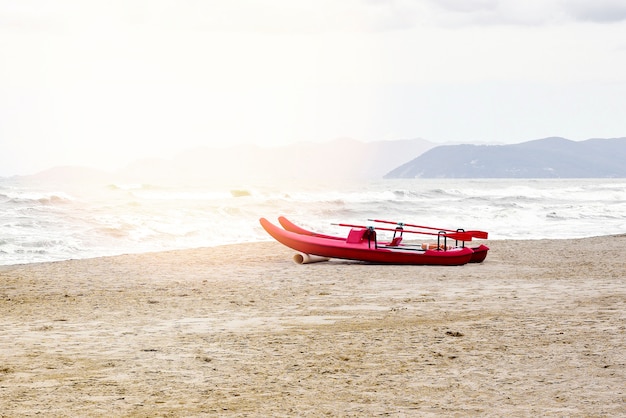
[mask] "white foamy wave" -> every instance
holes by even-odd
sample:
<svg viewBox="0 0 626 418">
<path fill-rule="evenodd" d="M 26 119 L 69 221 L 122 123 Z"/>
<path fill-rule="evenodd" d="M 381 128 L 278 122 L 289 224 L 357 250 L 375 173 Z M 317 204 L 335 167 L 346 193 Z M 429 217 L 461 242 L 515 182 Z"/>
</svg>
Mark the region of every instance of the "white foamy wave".
<svg viewBox="0 0 626 418">
<path fill-rule="evenodd" d="M 62 192 L 33 192 L 11 191 L 7 191 L 1 194 L 0 193 L 0 198 L 6 202 L 27 204 L 29 203 L 36 204 L 61 204 L 70 202 L 74 199 L 69 194 Z"/>
<path fill-rule="evenodd" d="M 218 187 L 201 184 L 187 184 L 176 187 L 153 184 L 93 184 L 91 188 L 61 188 L 56 184 L 47 189 L 45 185 L 0 178 L 0 265 L 219 245 L 233 243 L 271 240 L 257 222 L 260 217 L 273 219 L 282 214 L 307 228 L 330 234 L 346 234 L 347 230 L 332 224 L 339 223 L 365 224 L 371 218 L 454 229 L 459 228 L 488 231 L 491 239 L 570 238 L 626 232 L 626 180 L 391 180 L 356 183 L 252 184 Z"/>
</svg>

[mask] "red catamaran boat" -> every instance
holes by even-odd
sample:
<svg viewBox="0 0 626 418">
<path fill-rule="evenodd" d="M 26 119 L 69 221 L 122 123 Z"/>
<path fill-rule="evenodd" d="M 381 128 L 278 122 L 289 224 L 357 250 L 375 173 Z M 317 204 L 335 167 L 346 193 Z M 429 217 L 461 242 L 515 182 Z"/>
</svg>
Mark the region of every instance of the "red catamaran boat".
<svg viewBox="0 0 626 418">
<path fill-rule="evenodd" d="M 320 234 L 303 229 L 281 216 L 279 220 L 282 228 L 270 222 L 264 218 L 259 219 L 262 227 L 275 239 L 288 247 L 306 255 L 353 260 L 384 264 L 437 265 L 461 265 L 471 262 L 482 262 L 486 256 L 489 247 L 482 245 L 475 248 L 464 247 L 464 241 L 471 241 L 473 236 L 479 235 L 486 238 L 487 234 L 481 231 L 440 231 L 436 233 L 430 232 L 404 229 L 405 224 L 398 224 L 397 228 L 371 227 L 355 225 L 339 224 L 351 228 L 346 238 Z M 438 244 L 430 245 L 412 245 L 402 244 L 402 234 L 406 232 L 433 235 L 437 236 Z M 378 242 L 376 230 L 394 231 L 394 236 L 390 242 Z M 448 239 L 463 243 L 459 246 L 448 246 Z"/>
</svg>

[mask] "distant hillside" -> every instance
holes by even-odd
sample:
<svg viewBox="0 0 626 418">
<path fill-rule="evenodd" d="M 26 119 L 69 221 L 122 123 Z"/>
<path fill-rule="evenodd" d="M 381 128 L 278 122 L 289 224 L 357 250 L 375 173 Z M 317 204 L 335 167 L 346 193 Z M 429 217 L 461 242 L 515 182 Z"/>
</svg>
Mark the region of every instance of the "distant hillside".
<svg viewBox="0 0 626 418">
<path fill-rule="evenodd" d="M 321 179 L 325 180 L 380 179 L 387 172 L 410 159 L 432 148 L 435 144 L 421 139 L 370 142 L 363 142 L 351 139 L 339 139 L 324 143 L 299 143 L 280 147 L 236 146 L 228 148 L 199 148 L 187 151 L 168 159 L 139 160 L 117 173 L 124 178 L 142 181 L 146 179 L 156 180 L 179 179 L 227 179 L 235 181 L 285 179 Z"/>
<path fill-rule="evenodd" d="M 414 159 L 388 172 L 383 178 L 531 178 L 617 178 L 626 177 L 626 138 L 602 139 L 593 139 L 577 142 L 557 137 L 552 137 L 511 145 L 460 145 L 440 146 L 433 148 Z"/>
<path fill-rule="evenodd" d="M 103 180 L 109 178 L 111 173 L 87 167 L 75 166 L 58 166 L 47 169 L 32 175 L 24 176 L 15 176 L 18 177 L 31 178 L 37 180 L 44 180 L 62 183 L 73 182 L 86 182 Z"/>
</svg>

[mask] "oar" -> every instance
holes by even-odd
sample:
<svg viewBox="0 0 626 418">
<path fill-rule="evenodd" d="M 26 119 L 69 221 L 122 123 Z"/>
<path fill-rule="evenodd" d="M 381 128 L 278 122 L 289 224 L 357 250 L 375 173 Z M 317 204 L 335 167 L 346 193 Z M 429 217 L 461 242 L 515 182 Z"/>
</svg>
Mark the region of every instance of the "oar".
<svg viewBox="0 0 626 418">
<path fill-rule="evenodd" d="M 423 231 L 407 230 L 403 228 L 401 229 L 396 229 L 380 227 L 371 227 L 360 225 L 358 225 L 339 223 L 334 224 L 335 225 L 344 227 L 363 228 L 372 228 L 376 230 L 390 231 L 394 232 L 411 233 L 426 235 L 441 236 L 453 239 L 459 241 L 472 241 L 472 236 L 469 232 L 446 231 L 440 231 L 443 233 L 434 233 Z"/>
<path fill-rule="evenodd" d="M 455 230 L 439 228 L 418 225 L 391 221 L 371 219 L 367 219 L 370 221 L 379 223 L 392 224 L 397 225 L 402 227 L 406 226 L 410 227 L 427 229 L 440 231 L 451 232 L 461 232 Z M 472 237 L 482 239 L 488 239 L 488 232 L 476 230 L 469 230 L 467 231 L 461 231 L 471 235 Z"/>
</svg>

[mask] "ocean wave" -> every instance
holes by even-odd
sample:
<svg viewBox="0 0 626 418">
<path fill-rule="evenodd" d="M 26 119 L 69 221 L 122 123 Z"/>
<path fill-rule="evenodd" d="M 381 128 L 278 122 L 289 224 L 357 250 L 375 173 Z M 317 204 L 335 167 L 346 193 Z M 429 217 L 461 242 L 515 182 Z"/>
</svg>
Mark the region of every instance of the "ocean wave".
<svg viewBox="0 0 626 418">
<path fill-rule="evenodd" d="M 249 191 L 244 189 L 231 189 L 230 192 L 231 196 L 236 198 L 239 197 L 245 197 L 250 196 L 253 194 Z"/>
<path fill-rule="evenodd" d="M 8 203 L 20 205 L 31 204 L 38 205 L 36 204 L 47 205 L 55 205 L 72 203 L 75 199 L 65 193 L 21 193 L 9 193 L 2 196 L 6 199 L 4 203 Z"/>
<path fill-rule="evenodd" d="M 120 190 L 124 191 L 135 190 L 149 190 L 160 189 L 161 187 L 156 185 L 140 183 L 129 183 L 125 184 L 109 184 L 106 188 L 110 190 Z"/>
<path fill-rule="evenodd" d="M 52 195 L 48 196 L 37 199 L 38 202 L 45 205 L 49 205 L 71 203 L 73 199 L 67 197 L 56 195 Z"/>
<path fill-rule="evenodd" d="M 87 191 L 54 188 L 49 190 L 11 183 L 9 188 L 0 181 L 0 264 L 9 264 L 217 245 L 270 239 L 257 221 L 261 217 L 275 218 L 281 214 L 311 229 L 330 234 L 342 234 L 347 232 L 333 223 L 367 224 L 369 218 L 450 228 L 478 229 L 488 231 L 491 239 L 572 238 L 582 236 L 626 232 L 626 183 L 622 180 L 583 181 L 425 180 L 390 181 L 380 181 L 344 184 L 259 184 L 212 187 L 200 184 L 193 184 L 177 187 L 142 184 L 111 184 L 107 187 L 95 184 Z"/>
<path fill-rule="evenodd" d="M 45 240 L 27 241 L 21 244 L 23 247 L 28 248 L 51 248 L 65 245 L 64 241 L 60 240 L 56 240 L 52 239 L 53 240 Z"/>
<path fill-rule="evenodd" d="M 43 249 L 34 249 L 36 250 L 25 248 L 19 248 L 14 251 L 15 254 L 24 255 L 45 255 L 49 253 L 47 250 Z"/>
<path fill-rule="evenodd" d="M 95 235 L 99 235 L 106 236 L 114 238 L 124 238 L 128 237 L 130 228 L 103 227 L 93 228 L 91 232 Z"/>
</svg>

